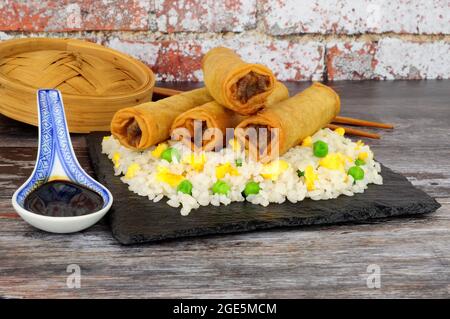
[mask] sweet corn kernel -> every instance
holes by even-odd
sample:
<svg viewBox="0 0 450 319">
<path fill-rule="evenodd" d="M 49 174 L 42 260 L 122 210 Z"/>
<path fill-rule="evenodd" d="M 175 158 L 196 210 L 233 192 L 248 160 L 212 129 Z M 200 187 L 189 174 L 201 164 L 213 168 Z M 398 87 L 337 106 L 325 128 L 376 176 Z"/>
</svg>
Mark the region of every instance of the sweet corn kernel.
<svg viewBox="0 0 450 319">
<path fill-rule="evenodd" d="M 366 152 L 360 152 L 358 156 L 358 159 L 362 160 L 366 160 L 368 157 L 368 153 Z"/>
<path fill-rule="evenodd" d="M 345 129 L 341 127 L 339 127 L 334 130 L 338 135 L 343 136 L 344 136 L 345 132 Z"/>
<path fill-rule="evenodd" d="M 312 144 L 312 140 L 311 136 L 306 137 L 304 140 L 303 140 L 301 145 L 306 147 L 310 147 Z"/>
<path fill-rule="evenodd" d="M 167 143 L 162 143 L 158 145 L 157 146 L 151 153 L 152 155 L 157 158 L 161 158 L 160 157 L 163 151 L 167 149 L 168 147 Z"/>
</svg>

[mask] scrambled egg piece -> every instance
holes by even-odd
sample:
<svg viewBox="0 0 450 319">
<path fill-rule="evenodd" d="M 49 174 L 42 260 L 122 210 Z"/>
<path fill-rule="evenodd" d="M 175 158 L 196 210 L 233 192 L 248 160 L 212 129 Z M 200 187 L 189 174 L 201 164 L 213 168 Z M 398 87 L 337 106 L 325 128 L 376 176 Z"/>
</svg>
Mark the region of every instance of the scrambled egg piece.
<svg viewBox="0 0 450 319">
<path fill-rule="evenodd" d="M 140 165 L 136 163 L 132 163 L 131 166 L 130 164 L 125 175 L 125 178 L 128 179 L 133 178 L 135 176 L 136 172 L 140 170 Z"/>
<path fill-rule="evenodd" d="M 311 191 L 315 189 L 315 183 L 314 183 L 318 178 L 317 174 L 314 171 L 314 169 L 312 165 L 308 165 L 305 169 L 305 174 L 304 174 L 306 186 L 308 191 Z"/>
<path fill-rule="evenodd" d="M 185 178 L 183 175 L 175 174 L 170 172 L 168 168 L 162 166 L 158 166 L 157 168 L 157 172 L 156 179 L 161 182 L 164 182 L 170 185 L 170 186 L 175 187 L 179 185 Z"/>
<path fill-rule="evenodd" d="M 266 179 L 270 179 L 274 180 L 278 179 L 281 174 L 288 169 L 289 165 L 286 161 L 282 160 L 276 160 L 264 165 L 261 172 L 261 176 L 262 176 Z"/>
<path fill-rule="evenodd" d="M 311 146 L 312 144 L 312 140 L 311 136 L 309 136 L 307 137 L 303 140 L 301 145 L 307 147 Z"/>
<path fill-rule="evenodd" d="M 114 167 L 117 168 L 119 167 L 120 153 L 116 152 L 115 151 L 112 158 L 113 164 L 114 162 Z"/>
<path fill-rule="evenodd" d="M 202 171 L 204 167 L 204 165 L 206 161 L 206 155 L 203 153 L 199 154 L 193 153 L 183 158 L 182 163 L 187 164 L 189 164 L 194 170 L 198 171 Z"/>
<path fill-rule="evenodd" d="M 168 147 L 167 143 L 160 143 L 151 153 L 154 157 L 159 158 L 161 158 L 160 157 L 164 150 L 166 150 Z"/>
<path fill-rule="evenodd" d="M 218 165 L 216 168 L 216 177 L 217 179 L 221 179 L 225 177 L 226 174 L 228 174 L 232 176 L 238 176 L 239 174 L 238 170 L 229 163 L 225 163 L 225 164 Z"/>
<path fill-rule="evenodd" d="M 104 136 L 103 139 L 103 141 L 106 141 L 110 139 L 110 136 Z"/>
<path fill-rule="evenodd" d="M 341 127 L 339 127 L 334 130 L 338 135 L 343 136 L 344 136 L 345 132 L 345 129 Z"/>
<path fill-rule="evenodd" d="M 344 162 L 346 159 L 349 160 L 341 154 L 339 153 L 330 153 L 323 158 L 319 161 L 319 165 L 326 168 L 333 170 L 345 171 L 344 168 Z"/>
</svg>

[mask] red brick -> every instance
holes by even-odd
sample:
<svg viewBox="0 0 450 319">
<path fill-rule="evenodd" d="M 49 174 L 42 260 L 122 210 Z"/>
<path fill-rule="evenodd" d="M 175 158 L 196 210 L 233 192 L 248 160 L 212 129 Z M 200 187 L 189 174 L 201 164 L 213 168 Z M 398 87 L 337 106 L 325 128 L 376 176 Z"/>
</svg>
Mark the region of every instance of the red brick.
<svg viewBox="0 0 450 319">
<path fill-rule="evenodd" d="M 158 81 L 202 81 L 201 62 L 204 51 L 201 42 L 194 40 L 164 40 L 160 41 L 153 38 L 143 39 L 122 39 L 114 37 L 107 42 L 106 45 L 117 50 L 128 54 L 140 60 L 149 66 L 155 72 Z"/>
<path fill-rule="evenodd" d="M 156 3 L 155 7 L 158 29 L 160 32 L 181 32 L 185 31 L 196 32 L 218 32 L 227 31 L 240 32 L 255 27 L 256 23 L 256 0 L 236 0 L 214 1 L 188 0 L 161 0 Z"/>
<path fill-rule="evenodd" d="M 156 63 L 152 68 L 157 75 L 157 78 L 162 81 L 193 81 L 197 82 L 202 80 L 201 67 L 201 61 L 203 54 L 201 44 L 194 42 L 190 42 L 162 41 L 161 45 Z"/>
<path fill-rule="evenodd" d="M 217 46 L 226 46 L 236 51 L 244 60 L 254 63 L 260 63 L 268 66 L 280 80 L 294 81 L 309 80 L 322 80 L 324 70 L 324 45 L 317 41 L 302 42 L 284 39 L 275 39 L 250 35 L 240 34 L 226 38 L 216 37 L 200 37 L 193 39 L 178 35 L 176 39 L 160 41 L 156 36 L 141 39 L 125 39 L 113 38 L 108 41 L 107 45 L 118 50 L 129 54 L 139 59 L 151 67 L 160 81 L 202 81 L 201 60 L 204 54 L 210 49 Z"/>
<path fill-rule="evenodd" d="M 350 41 L 342 42 L 335 41 L 328 44 L 325 60 L 326 60 L 327 74 L 329 80 L 356 80 L 376 78 L 374 72 L 377 62 L 375 55 L 377 48 L 377 44 L 373 42 Z"/>
<path fill-rule="evenodd" d="M 39 1 L 24 3 L 20 3 L 16 1 L 8 0 L 4 0 L 4 4 L 0 8 L 0 29 L 7 31 L 11 30 L 12 31 L 41 31 L 45 30 L 51 16 L 48 12 L 55 10 L 56 4 L 50 1 L 46 1 L 38 2 Z"/>
<path fill-rule="evenodd" d="M 59 33 L 54 33 L 50 35 L 53 38 L 58 38 L 62 39 L 71 38 L 92 42 L 100 45 L 104 45 L 106 41 L 106 38 L 103 33 L 99 32 L 85 32 L 81 33 L 75 32 L 61 32 Z M 0 31 L 0 41 L 15 39 L 20 38 L 26 38 L 43 37 L 42 33 L 38 32 L 27 32 L 22 33 L 6 31 L 7 32 Z"/>
<path fill-rule="evenodd" d="M 36 0 L 21 2 L 10 0 L 3 0 L 4 4 L 0 6 L 0 30 L 11 31 L 64 31 L 87 30 L 147 30 L 149 27 L 150 0 L 122 0 L 103 2 L 105 1 L 89 0 L 78 1 L 64 0 L 56 1 L 46 0 L 40 1 Z"/>
</svg>

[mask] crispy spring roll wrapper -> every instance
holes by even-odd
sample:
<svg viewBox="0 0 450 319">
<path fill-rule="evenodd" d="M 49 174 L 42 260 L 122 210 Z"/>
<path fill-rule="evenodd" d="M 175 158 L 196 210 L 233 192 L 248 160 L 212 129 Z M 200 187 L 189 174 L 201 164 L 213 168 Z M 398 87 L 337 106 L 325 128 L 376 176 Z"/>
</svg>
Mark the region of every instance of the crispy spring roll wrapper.
<svg viewBox="0 0 450 319">
<path fill-rule="evenodd" d="M 209 51 L 204 57 L 202 61 L 202 67 L 205 85 L 210 93 L 218 103 L 242 115 L 248 115 L 253 114 L 264 107 L 266 99 L 274 91 L 276 80 L 271 70 L 264 66 L 259 64 L 252 64 L 244 62 L 235 52 L 227 48 L 222 47 L 218 47 Z"/>
<path fill-rule="evenodd" d="M 236 135 L 241 144 L 248 150 L 251 157 L 262 162 L 267 162 L 286 153 L 290 148 L 299 144 L 304 138 L 313 134 L 331 122 L 340 111 L 340 99 L 337 93 L 329 87 L 320 83 L 316 82 L 307 89 L 288 99 L 267 107 L 259 113 L 244 120 L 236 127 Z M 251 134 L 250 128 L 255 128 L 257 138 L 252 141 L 249 137 Z M 266 128 L 269 133 L 261 137 L 259 128 Z"/>
<path fill-rule="evenodd" d="M 226 133 L 227 128 L 234 128 L 247 117 L 239 114 L 222 106 L 217 101 L 212 101 L 184 112 L 174 120 L 171 131 L 172 138 L 181 140 L 195 150 L 211 151 L 222 146 L 225 141 Z M 289 96 L 288 88 L 280 82 L 276 82 L 275 89 L 269 96 L 266 101 L 265 105 L 269 106 L 283 100 L 287 99 Z"/>
<path fill-rule="evenodd" d="M 111 132 L 120 142 L 124 146 L 132 149 L 139 150 L 145 149 L 160 142 L 167 140 L 170 136 L 170 129 L 175 118 L 184 112 L 197 106 L 202 105 L 213 100 L 206 88 L 202 88 L 175 95 L 153 102 L 144 103 L 137 106 L 122 109 L 115 113 L 111 123 Z"/>
</svg>

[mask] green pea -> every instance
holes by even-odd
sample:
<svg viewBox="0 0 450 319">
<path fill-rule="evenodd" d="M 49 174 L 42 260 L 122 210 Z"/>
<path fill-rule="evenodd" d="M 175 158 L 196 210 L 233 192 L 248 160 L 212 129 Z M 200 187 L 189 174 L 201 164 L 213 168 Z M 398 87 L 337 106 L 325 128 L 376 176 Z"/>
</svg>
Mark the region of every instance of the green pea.
<svg viewBox="0 0 450 319">
<path fill-rule="evenodd" d="M 179 160 L 180 162 L 181 156 L 178 150 L 174 148 L 170 147 L 163 151 L 161 155 L 161 159 L 163 159 L 169 162 L 170 163 L 172 162 L 173 158 L 176 158 L 178 162 Z"/>
<path fill-rule="evenodd" d="M 235 164 L 237 167 L 241 167 L 243 162 L 241 158 L 235 160 Z"/>
<path fill-rule="evenodd" d="M 328 153 L 328 145 L 326 142 L 319 140 L 313 144 L 313 152 L 316 157 L 321 157 L 319 158 L 325 157 Z"/>
<path fill-rule="evenodd" d="M 305 173 L 303 172 L 305 171 L 297 170 L 297 173 L 298 177 L 303 177 Z"/>
<path fill-rule="evenodd" d="M 260 186 L 259 183 L 252 181 L 251 181 L 246 184 L 246 185 L 243 192 L 245 196 L 248 196 L 254 194 L 254 195 L 258 194 L 260 190 Z"/>
<path fill-rule="evenodd" d="M 357 166 L 361 166 L 366 164 L 364 160 L 360 159 L 356 159 L 355 161 L 355 165 Z"/>
<path fill-rule="evenodd" d="M 213 194 L 216 194 L 227 195 L 231 189 L 231 187 L 225 182 L 221 180 L 218 180 L 217 182 L 213 184 L 212 189 Z"/>
<path fill-rule="evenodd" d="M 348 171 L 348 175 L 350 175 L 353 177 L 354 181 L 361 180 L 364 178 L 364 171 L 361 167 L 357 166 L 352 166 Z"/>
<path fill-rule="evenodd" d="M 192 190 L 193 186 L 191 182 L 188 180 L 183 180 L 177 187 L 177 192 L 181 192 L 185 194 L 192 195 Z"/>
</svg>

